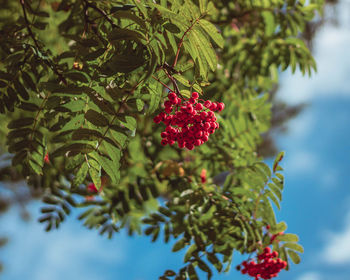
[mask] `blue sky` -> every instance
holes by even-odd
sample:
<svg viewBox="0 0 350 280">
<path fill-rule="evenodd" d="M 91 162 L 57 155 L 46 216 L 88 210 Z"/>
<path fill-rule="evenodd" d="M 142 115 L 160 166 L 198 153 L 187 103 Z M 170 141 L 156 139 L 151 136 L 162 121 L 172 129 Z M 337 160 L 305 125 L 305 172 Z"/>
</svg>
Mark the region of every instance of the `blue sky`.
<svg viewBox="0 0 350 280">
<path fill-rule="evenodd" d="M 310 79 L 299 74 L 291 76 L 288 72 L 282 76 L 280 98 L 290 103 L 307 102 L 309 105 L 300 116 L 290 122 L 288 133 L 277 137 L 279 148 L 286 151 L 284 162 L 286 181 L 282 209 L 278 215 L 279 219 L 287 221 L 288 231 L 299 234 L 301 242 L 305 249 L 301 264 L 292 266 L 290 271 L 281 273 L 278 279 L 287 280 L 348 280 L 350 273 L 350 188 L 349 184 L 350 132 L 348 128 L 350 119 L 350 55 L 349 51 L 350 39 L 350 2 L 343 2 L 339 10 L 339 26 L 335 27 L 329 24 L 319 32 L 315 42 L 315 57 L 318 64 L 318 72 Z M 36 220 L 39 214 L 40 203 L 34 203 L 29 206 L 33 219 L 29 222 L 22 222 L 19 218 L 18 209 L 13 208 L 4 216 L 0 217 L 0 235 L 7 235 L 11 238 L 9 244 L 0 250 L 0 259 L 4 262 L 5 270 L 0 278 L 6 280 L 67 280 L 84 279 L 89 280 L 102 279 L 150 280 L 157 279 L 166 268 L 178 268 L 182 261 L 182 253 L 171 253 L 171 245 L 165 245 L 161 242 L 151 243 L 147 237 L 129 238 L 123 233 L 110 240 L 99 236 L 96 232 L 87 230 L 72 215 L 57 232 L 45 233 L 42 227 Z M 250 279 L 233 270 L 227 275 L 215 275 L 214 279 Z M 235 264 L 240 261 L 237 257 Z"/>
</svg>

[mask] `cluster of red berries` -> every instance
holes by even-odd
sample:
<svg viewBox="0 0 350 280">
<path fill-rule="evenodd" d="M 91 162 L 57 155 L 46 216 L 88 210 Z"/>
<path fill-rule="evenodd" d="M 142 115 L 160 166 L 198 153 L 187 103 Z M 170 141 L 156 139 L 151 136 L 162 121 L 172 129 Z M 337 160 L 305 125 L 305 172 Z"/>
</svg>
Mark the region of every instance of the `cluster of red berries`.
<svg viewBox="0 0 350 280">
<path fill-rule="evenodd" d="M 244 268 L 241 271 L 242 274 L 247 274 L 250 276 L 255 277 L 255 280 L 262 279 L 270 279 L 276 277 L 281 270 L 286 268 L 288 262 L 281 260 L 283 259 L 278 258 L 278 252 L 274 251 L 272 253 L 270 247 L 266 247 L 261 254 L 260 253 L 257 257 L 258 260 L 257 263 L 254 261 L 246 262 L 245 260 L 242 264 Z"/>
<path fill-rule="evenodd" d="M 224 109 L 224 104 L 220 102 L 212 102 L 209 100 L 203 102 L 203 100 L 199 99 L 199 95 L 197 92 L 193 92 L 190 99 L 183 100 L 177 96 L 173 91 L 168 94 L 168 99 L 164 103 L 165 110 L 154 118 L 154 122 L 158 124 L 158 123 L 162 122 L 166 125 L 166 129 L 161 134 L 162 139 L 161 144 L 165 146 L 166 144 L 173 145 L 176 141 L 180 149 L 185 147 L 190 150 L 193 150 L 195 146 L 199 146 L 208 141 L 209 135 L 215 132 L 219 125 L 216 121 L 215 111 L 220 112 Z"/>
</svg>

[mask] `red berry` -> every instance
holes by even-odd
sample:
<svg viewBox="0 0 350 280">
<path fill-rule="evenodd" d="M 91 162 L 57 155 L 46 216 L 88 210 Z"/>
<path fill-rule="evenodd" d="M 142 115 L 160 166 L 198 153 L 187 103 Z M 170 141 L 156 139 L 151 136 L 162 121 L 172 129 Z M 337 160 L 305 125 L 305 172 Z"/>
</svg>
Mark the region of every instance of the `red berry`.
<svg viewBox="0 0 350 280">
<path fill-rule="evenodd" d="M 194 104 L 196 103 L 196 99 L 192 97 L 192 98 L 189 99 L 189 103 Z"/>
<path fill-rule="evenodd" d="M 197 111 L 201 111 L 203 109 L 203 105 L 201 103 L 197 103 L 195 107 L 195 108 Z"/>
<path fill-rule="evenodd" d="M 168 95 L 169 100 L 170 99 L 174 99 L 178 97 L 177 96 L 176 93 L 172 92 L 171 91 Z"/>
<path fill-rule="evenodd" d="M 217 108 L 217 104 L 216 103 L 212 103 L 210 107 L 209 108 L 210 110 L 215 111 Z"/>
<path fill-rule="evenodd" d="M 211 106 L 212 102 L 208 100 L 204 102 L 204 107 L 209 108 Z"/>
<path fill-rule="evenodd" d="M 161 118 L 160 120 L 159 116 L 157 116 L 153 118 L 154 123 L 159 124 L 161 122 Z"/>
<path fill-rule="evenodd" d="M 199 139 L 196 139 L 194 143 L 195 146 L 200 146 L 202 143 L 203 142 Z"/>
<path fill-rule="evenodd" d="M 172 107 L 172 102 L 168 100 L 164 102 L 164 104 L 165 108 Z"/>
<path fill-rule="evenodd" d="M 97 193 L 98 191 L 94 183 L 89 183 L 87 186 L 87 190 L 91 193 Z"/>
<path fill-rule="evenodd" d="M 224 109 L 225 106 L 224 103 L 221 102 L 217 104 L 217 111 L 220 112 Z"/>
<path fill-rule="evenodd" d="M 50 162 L 49 158 L 49 154 L 47 152 L 44 158 L 44 162 L 47 164 L 51 163 Z"/>
<path fill-rule="evenodd" d="M 191 96 L 192 98 L 197 99 L 199 96 L 198 92 L 193 92 Z"/>
</svg>

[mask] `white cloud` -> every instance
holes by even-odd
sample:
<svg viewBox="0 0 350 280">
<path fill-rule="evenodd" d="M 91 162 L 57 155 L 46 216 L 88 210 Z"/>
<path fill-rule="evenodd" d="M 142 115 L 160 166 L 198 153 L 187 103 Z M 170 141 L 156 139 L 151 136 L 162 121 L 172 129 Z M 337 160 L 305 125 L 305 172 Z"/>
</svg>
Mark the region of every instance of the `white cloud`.
<svg viewBox="0 0 350 280">
<path fill-rule="evenodd" d="M 7 257 L 2 258 L 5 264 L 4 279 L 15 279 L 42 280 L 61 280 L 82 279 L 93 280 L 101 279 L 100 269 L 108 267 L 114 267 L 123 266 L 127 260 L 127 245 L 125 241 L 126 236 L 119 235 L 109 241 L 105 236 L 99 236 L 95 230 L 90 231 L 82 227 L 80 222 L 76 222 L 74 217 L 69 217 L 59 230 L 48 233 L 44 232 L 44 227 L 36 221 L 25 223 L 19 220 L 15 212 L 11 210 L 8 214 L 2 217 L 2 224 L 6 225 L 0 233 L 10 237 L 10 242 L 2 249 L 2 253 Z M 38 213 L 38 209 L 39 203 L 36 203 L 30 207 L 31 213 Z M 116 279 L 116 272 L 114 272 L 114 278 L 110 275 L 104 274 L 102 279 Z"/>
<path fill-rule="evenodd" d="M 296 279 L 298 280 L 321 280 L 322 278 L 320 274 L 316 272 L 307 272 L 303 274 Z"/>
<path fill-rule="evenodd" d="M 350 71 L 350 57 L 348 52 L 350 43 L 350 21 L 349 19 L 350 3 L 343 0 L 339 6 L 340 15 L 338 27 L 327 23 L 317 34 L 314 43 L 315 48 L 314 55 L 317 64 L 318 72 L 313 74 L 311 78 L 304 77 L 298 72 L 293 75 L 287 73 L 282 76 L 282 81 L 279 94 L 282 99 L 290 103 L 310 102 L 313 98 L 323 96 L 334 96 L 338 95 L 350 97 L 349 73 Z"/>
<path fill-rule="evenodd" d="M 318 161 L 316 155 L 307 151 L 297 151 L 295 152 L 289 152 L 287 156 L 286 155 L 285 167 L 289 174 L 304 174 L 316 170 Z"/>
<path fill-rule="evenodd" d="M 306 108 L 306 109 L 302 111 L 300 115 L 299 115 L 295 118 L 288 121 L 288 128 L 287 135 L 289 140 L 290 138 L 290 141 L 294 141 L 304 139 L 309 139 L 310 135 L 313 131 L 315 124 L 316 120 L 315 117 L 315 113 L 310 109 L 312 108 Z"/>
<path fill-rule="evenodd" d="M 345 221 L 345 225 L 343 230 L 339 232 L 335 233 L 334 232 L 326 234 L 326 244 L 321 254 L 321 258 L 323 262 L 332 265 L 341 265 L 350 264 L 350 211 L 349 211 Z"/>
</svg>

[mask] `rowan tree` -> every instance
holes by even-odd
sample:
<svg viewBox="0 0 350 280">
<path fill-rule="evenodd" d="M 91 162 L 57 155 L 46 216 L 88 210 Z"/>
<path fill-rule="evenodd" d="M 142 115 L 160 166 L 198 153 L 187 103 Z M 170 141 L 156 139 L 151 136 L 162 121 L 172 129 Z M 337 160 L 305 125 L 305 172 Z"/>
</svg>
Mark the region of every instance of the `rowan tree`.
<svg viewBox="0 0 350 280">
<path fill-rule="evenodd" d="M 301 35 L 305 27 L 317 13 L 322 13 L 323 1 L 317 0 L 304 1 L 258 0 L 254 1 L 158 0 L 101 1 L 85 0 L 41 1 L 1 1 L 0 22 L 0 88 L 1 152 L 12 162 L 0 172 L 1 181 L 25 180 L 29 189 L 43 193 L 40 221 L 47 231 L 57 229 L 75 207 L 81 210 L 79 218 L 85 226 L 110 237 L 124 229 L 130 234 L 148 234 L 152 242 L 176 240 L 173 251 L 185 251 L 183 267 L 178 271 L 167 270 L 159 279 L 198 279 L 197 271 L 202 270 L 211 278 L 213 269 L 222 272 L 230 270 L 234 252 L 249 255 L 248 261 L 238 268 L 256 279 L 275 277 L 281 269 L 289 269 L 290 262 L 299 263 L 303 249 L 298 243 L 298 235 L 286 232 L 287 224 L 276 220 L 275 213 L 280 207 L 284 182 L 281 165 L 284 152 L 278 153 L 271 167 L 264 162 L 263 137 L 270 130 L 272 110 L 270 94 L 278 82 L 278 74 L 288 68 L 310 74 L 316 68 L 314 60 Z"/>
</svg>

